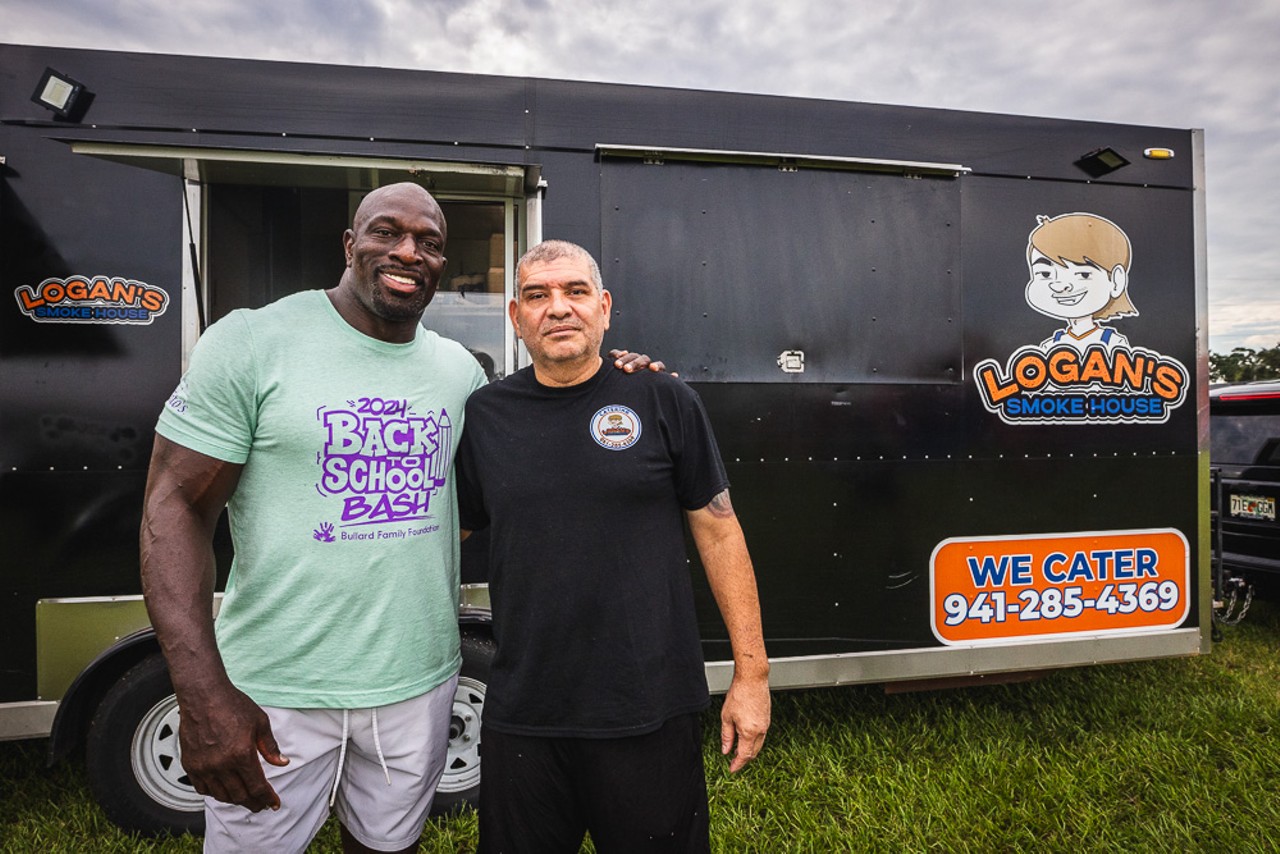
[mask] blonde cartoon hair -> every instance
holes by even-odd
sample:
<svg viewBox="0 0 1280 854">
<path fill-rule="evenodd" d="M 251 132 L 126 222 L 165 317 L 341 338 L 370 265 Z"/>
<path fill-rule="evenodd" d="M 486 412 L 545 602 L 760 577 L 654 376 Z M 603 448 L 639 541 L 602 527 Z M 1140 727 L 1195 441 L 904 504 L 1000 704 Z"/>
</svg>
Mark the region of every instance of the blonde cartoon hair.
<svg viewBox="0 0 1280 854">
<path fill-rule="evenodd" d="M 1056 264 L 1089 264 L 1097 267 L 1111 276 L 1117 267 L 1123 269 L 1127 278 L 1132 256 L 1131 244 L 1123 230 L 1105 218 L 1089 213 L 1071 213 L 1052 217 L 1044 215 L 1037 216 L 1038 226 L 1029 234 L 1027 254 L 1030 265 L 1032 249 L 1038 251 Z M 1138 315 L 1138 311 L 1130 299 L 1127 287 L 1092 316 L 1095 321 Z"/>
</svg>

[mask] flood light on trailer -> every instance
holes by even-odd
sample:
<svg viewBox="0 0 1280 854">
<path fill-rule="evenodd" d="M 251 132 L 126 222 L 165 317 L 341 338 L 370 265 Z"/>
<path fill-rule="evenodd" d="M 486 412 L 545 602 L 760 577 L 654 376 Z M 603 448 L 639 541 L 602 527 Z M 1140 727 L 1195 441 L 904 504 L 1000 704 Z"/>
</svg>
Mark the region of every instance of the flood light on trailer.
<svg viewBox="0 0 1280 854">
<path fill-rule="evenodd" d="M 1130 161 L 1112 147 L 1103 147 L 1091 151 L 1084 155 L 1076 161 L 1076 165 L 1092 177 L 1098 178 L 1129 165 Z"/>
<path fill-rule="evenodd" d="M 31 97 L 32 101 L 50 110 L 57 116 L 64 119 L 73 119 L 78 107 L 84 106 L 85 100 L 82 96 L 86 94 L 84 85 L 78 81 L 47 66 Z"/>
</svg>

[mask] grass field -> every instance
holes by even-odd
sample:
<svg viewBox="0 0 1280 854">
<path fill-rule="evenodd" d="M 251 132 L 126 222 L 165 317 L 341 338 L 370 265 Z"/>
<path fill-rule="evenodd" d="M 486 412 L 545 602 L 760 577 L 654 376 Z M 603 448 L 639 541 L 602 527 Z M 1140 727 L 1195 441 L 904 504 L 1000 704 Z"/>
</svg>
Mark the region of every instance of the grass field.
<svg viewBox="0 0 1280 854">
<path fill-rule="evenodd" d="M 1244 624 L 1228 628 L 1210 656 L 1061 671 L 1031 683 L 905 695 L 887 695 L 878 687 L 849 687 L 775 694 L 774 724 L 763 756 L 743 774 L 729 778 L 708 734 L 707 749 L 714 849 L 727 852 L 956 851 L 1264 852 L 1280 847 L 1280 601 L 1256 602 Z M 199 851 L 198 839 L 153 840 L 130 838 L 107 823 L 90 799 L 78 761 L 46 769 L 43 742 L 0 743 L 0 852 L 98 852 Z M 468 814 L 427 826 L 424 852 L 471 852 L 476 844 L 475 816 Z M 312 851 L 339 851 L 336 829 L 331 821 Z"/>
</svg>

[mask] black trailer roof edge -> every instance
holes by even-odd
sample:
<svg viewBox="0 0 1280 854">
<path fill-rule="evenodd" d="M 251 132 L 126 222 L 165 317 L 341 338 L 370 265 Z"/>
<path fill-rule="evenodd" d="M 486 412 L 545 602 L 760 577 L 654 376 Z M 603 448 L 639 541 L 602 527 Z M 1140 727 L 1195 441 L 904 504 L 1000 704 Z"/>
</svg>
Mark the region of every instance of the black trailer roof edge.
<svg viewBox="0 0 1280 854">
<path fill-rule="evenodd" d="M 447 139 L 435 139 L 319 133 L 139 125 L 92 125 L 93 134 L 67 135 L 65 131 L 81 129 L 47 121 L 0 118 L 0 125 L 60 131 L 64 133 L 48 136 L 50 140 L 66 144 L 90 142 L 136 146 L 212 149 L 253 152 L 291 153 L 303 156 L 370 156 L 348 150 L 338 153 L 301 148 L 261 147 L 247 144 L 229 145 L 211 145 L 207 143 L 138 141 L 125 138 L 102 137 L 101 133 L 145 134 L 170 134 L 190 139 L 194 133 L 202 138 L 219 137 L 252 140 L 266 139 L 270 140 L 291 139 L 295 140 L 386 145 L 403 145 L 519 152 L 524 155 L 534 151 L 582 152 L 591 150 L 585 148 L 540 146 L 535 148 L 524 144 Z M 528 166 L 525 160 L 472 160 L 456 156 L 452 161 L 481 165 Z M 383 154 L 378 155 L 381 159 L 422 160 L 421 156 Z"/>
<path fill-rule="evenodd" d="M 1067 184 L 1095 184 L 1102 186 L 1123 187 L 1185 191 L 1190 189 L 1187 185 L 1131 181 L 1093 179 L 1086 177 L 1077 178 L 1053 177 L 1012 173 L 976 171 L 970 173 L 976 177 L 1024 181 L 1033 180 L 1039 182 Z"/>
<path fill-rule="evenodd" d="M 803 153 L 763 152 L 597 143 L 595 149 L 599 156 L 638 158 L 649 160 L 675 160 L 767 165 L 782 168 L 812 168 L 858 171 L 872 171 L 952 177 L 959 177 L 973 171 L 968 167 L 957 164 Z"/>
</svg>

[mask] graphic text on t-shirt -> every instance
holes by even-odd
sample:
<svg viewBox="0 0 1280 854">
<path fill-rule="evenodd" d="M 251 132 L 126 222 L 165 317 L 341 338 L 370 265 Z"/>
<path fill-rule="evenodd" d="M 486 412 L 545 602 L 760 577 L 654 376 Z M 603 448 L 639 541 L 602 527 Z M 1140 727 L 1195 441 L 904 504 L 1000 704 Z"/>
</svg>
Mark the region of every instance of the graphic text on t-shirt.
<svg viewBox="0 0 1280 854">
<path fill-rule="evenodd" d="M 316 416 L 324 428 L 324 443 L 316 458 L 322 472 L 316 488 L 323 496 L 337 498 L 336 513 L 339 526 L 368 525 L 428 518 L 431 498 L 447 479 L 453 425 L 445 409 L 418 414 L 406 400 L 364 397 L 333 407 L 320 406 Z"/>
</svg>

